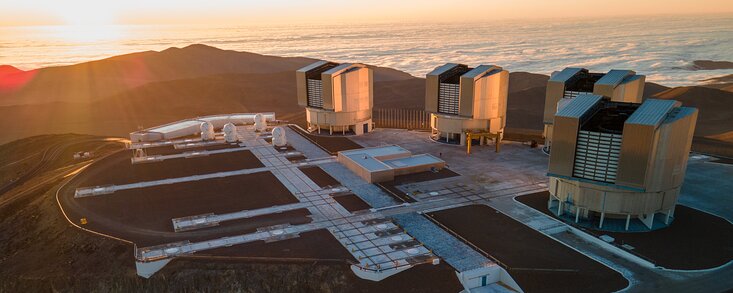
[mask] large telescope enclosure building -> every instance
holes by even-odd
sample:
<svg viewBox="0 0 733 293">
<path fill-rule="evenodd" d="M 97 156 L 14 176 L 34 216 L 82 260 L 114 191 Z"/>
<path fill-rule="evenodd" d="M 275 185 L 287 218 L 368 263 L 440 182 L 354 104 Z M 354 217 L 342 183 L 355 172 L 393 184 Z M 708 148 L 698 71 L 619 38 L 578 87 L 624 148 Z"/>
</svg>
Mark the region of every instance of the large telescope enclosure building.
<svg viewBox="0 0 733 293">
<path fill-rule="evenodd" d="M 550 199 L 547 206 L 553 213 L 568 222 L 573 222 L 596 229 L 616 231 L 645 231 L 666 227 L 673 219 L 675 206 L 685 174 L 690 149 L 698 112 L 696 108 L 682 107 L 679 101 L 650 99 L 641 104 L 613 101 L 601 95 L 581 93 L 554 115 L 554 144 L 549 160 Z"/>
<path fill-rule="evenodd" d="M 426 75 L 426 83 L 425 110 L 431 113 L 430 123 L 434 139 L 464 145 L 468 135 L 479 139 L 480 144 L 484 144 L 485 139 L 494 138 L 498 144 L 503 136 L 506 120 L 506 111 L 508 88 L 509 72 L 497 66 L 491 65 L 480 65 L 474 69 L 462 64 L 449 63 L 438 67 Z"/>
<path fill-rule="evenodd" d="M 618 102 L 641 103 L 642 99 L 645 82 L 645 75 L 637 75 L 634 71 L 628 70 L 611 70 L 607 73 L 593 73 L 583 68 L 566 68 L 561 71 L 553 73 L 547 83 L 544 112 L 543 118 L 544 126 L 543 136 L 545 137 L 545 143 L 544 148 L 547 153 L 551 150 L 553 138 L 553 127 L 555 114 L 564 107 L 577 96 L 583 94 L 592 94 L 604 96 L 612 101 Z"/>
<path fill-rule="evenodd" d="M 296 71 L 298 105 L 306 107 L 307 131 L 326 131 L 330 134 L 338 133 L 345 134 L 349 133 L 360 134 L 372 131 L 373 87 L 373 74 L 371 69 L 362 64 L 352 63 L 341 64 L 324 61 L 318 61 Z"/>
</svg>

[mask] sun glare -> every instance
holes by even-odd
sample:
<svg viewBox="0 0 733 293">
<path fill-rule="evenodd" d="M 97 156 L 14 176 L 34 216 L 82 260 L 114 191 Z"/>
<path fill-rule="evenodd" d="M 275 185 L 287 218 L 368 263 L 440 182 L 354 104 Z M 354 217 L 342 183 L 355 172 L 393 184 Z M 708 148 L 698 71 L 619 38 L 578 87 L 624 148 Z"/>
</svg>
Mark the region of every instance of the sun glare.
<svg viewBox="0 0 733 293">
<path fill-rule="evenodd" d="M 54 12 L 58 18 L 65 25 L 55 27 L 53 33 L 58 38 L 70 42 L 89 42 L 120 39 L 122 33 L 121 26 L 116 26 L 115 20 L 115 7 L 109 3 L 104 1 L 94 1 L 72 0 L 70 1 L 60 1 L 58 6 L 53 7 Z"/>
<path fill-rule="evenodd" d="M 68 42 L 79 43 L 86 43 L 104 41 L 118 40 L 122 38 L 124 33 L 124 26 L 112 25 L 66 25 L 62 26 L 57 26 L 52 28 L 51 34 L 58 39 Z"/>
</svg>

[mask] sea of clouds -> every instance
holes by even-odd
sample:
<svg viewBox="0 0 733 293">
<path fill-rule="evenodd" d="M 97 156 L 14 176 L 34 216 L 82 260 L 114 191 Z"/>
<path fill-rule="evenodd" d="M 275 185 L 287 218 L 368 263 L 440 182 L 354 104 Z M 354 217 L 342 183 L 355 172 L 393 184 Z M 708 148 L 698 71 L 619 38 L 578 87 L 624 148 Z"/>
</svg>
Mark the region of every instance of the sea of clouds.
<svg viewBox="0 0 733 293">
<path fill-rule="evenodd" d="M 733 61 L 733 16 L 695 17 L 624 18 L 595 20 L 489 21 L 478 23 L 435 23 L 427 24 L 405 23 L 300 25 L 221 27 L 133 26 L 114 27 L 119 33 L 84 39 L 84 32 L 78 33 L 82 37 L 69 39 L 62 36 L 73 34 L 56 27 L 0 28 L 0 64 L 7 64 L 26 69 L 83 62 L 137 51 L 160 50 L 173 46 L 181 47 L 193 43 L 203 43 L 221 48 L 283 56 L 302 56 L 342 62 L 360 62 L 402 70 L 420 77 L 442 63 L 453 62 L 471 65 L 495 64 L 511 70 L 546 74 L 570 66 L 586 67 L 594 71 L 606 71 L 613 68 L 634 70 L 638 73 L 647 75 L 647 80 L 670 86 L 701 84 L 705 79 L 729 74 L 733 74 L 733 70 L 690 70 L 693 60 L 710 60 Z"/>
</svg>

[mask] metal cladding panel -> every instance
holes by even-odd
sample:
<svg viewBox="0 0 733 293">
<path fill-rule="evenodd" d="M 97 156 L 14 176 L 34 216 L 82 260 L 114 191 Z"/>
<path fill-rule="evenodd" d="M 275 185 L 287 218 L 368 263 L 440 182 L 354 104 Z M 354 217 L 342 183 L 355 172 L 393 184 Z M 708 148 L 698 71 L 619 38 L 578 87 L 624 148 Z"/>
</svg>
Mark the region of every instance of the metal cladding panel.
<svg viewBox="0 0 733 293">
<path fill-rule="evenodd" d="M 425 104 L 425 111 L 435 113 L 438 111 L 438 104 L 439 82 L 439 75 L 435 75 L 428 74 L 426 77 L 426 81 Z"/>
<path fill-rule="evenodd" d="M 624 124 L 623 132 L 623 136 L 617 174 L 616 184 L 636 188 L 645 189 L 646 178 L 650 163 L 653 157 L 656 144 L 655 137 L 656 127 L 651 125 L 635 124 L 629 124 L 628 122 Z"/>
<path fill-rule="evenodd" d="M 508 90 L 508 80 L 509 74 L 507 70 L 495 69 L 479 77 L 476 82 L 474 97 L 473 119 L 494 119 L 498 118 L 504 120 L 506 116 L 506 109 Z"/>
<path fill-rule="evenodd" d="M 642 103 L 643 94 L 645 85 L 645 75 L 634 75 L 626 78 L 619 87 L 622 89 L 620 93 L 614 95 L 611 99 L 612 101 L 632 103 Z"/>
<path fill-rule="evenodd" d="M 298 70 L 295 74 L 296 76 L 296 85 L 297 97 L 298 105 L 301 106 L 307 106 L 307 92 L 306 77 L 306 73 L 307 72 Z"/>
<path fill-rule="evenodd" d="M 460 81 L 459 104 L 459 115 L 466 117 L 472 117 L 473 113 L 474 91 L 476 86 L 473 78 L 465 78 L 461 75 Z"/>
<path fill-rule="evenodd" d="M 323 105 L 322 108 L 329 110 L 334 110 L 333 84 L 334 82 L 331 74 L 322 73 L 322 101 Z"/>
<path fill-rule="evenodd" d="M 648 99 L 626 120 L 625 124 L 634 124 L 651 126 L 656 127 L 660 125 L 665 119 L 670 111 L 675 107 L 679 105 L 679 101 L 671 100 Z"/>
<path fill-rule="evenodd" d="M 334 84 L 334 111 L 345 111 L 350 112 L 371 109 L 372 85 L 371 74 L 370 76 L 371 69 L 365 67 L 361 68 L 352 68 L 335 77 L 333 81 L 338 81 L 338 84 Z"/>
<path fill-rule="evenodd" d="M 549 173 L 555 174 L 568 177 L 572 177 L 575 157 L 575 153 L 577 142 L 577 138 L 580 125 L 580 121 L 579 117 L 572 117 L 556 116 L 554 124 L 552 152 L 550 153 L 549 168 Z"/>
<path fill-rule="evenodd" d="M 554 117 L 557 111 L 557 104 L 564 95 L 566 82 L 578 74 L 586 69 L 580 68 L 566 68 L 561 71 L 553 73 L 549 79 L 547 84 L 543 120 L 544 124 L 552 124 L 554 120 Z"/>
<path fill-rule="evenodd" d="M 555 118 L 560 117 L 564 117 L 579 118 L 586 114 L 589 110 L 593 108 L 601 101 L 603 97 L 599 95 L 586 94 L 579 95 L 571 101 L 562 109 L 556 113 Z"/>
<path fill-rule="evenodd" d="M 696 122 L 697 116 L 697 109 L 686 107 L 678 107 L 672 112 L 659 127 L 659 143 L 656 151 L 656 155 L 648 176 L 647 191 L 661 191 L 679 187 L 683 182 Z"/>
<path fill-rule="evenodd" d="M 345 63 L 337 66 L 328 70 L 323 72 L 321 76 L 322 81 L 323 109 L 334 110 L 337 103 L 334 100 L 337 96 L 340 97 L 340 93 L 334 93 L 342 91 L 341 84 L 340 75 L 354 68 L 365 68 L 366 66 L 362 64 L 354 63 Z"/>
<path fill-rule="evenodd" d="M 462 116 L 471 117 L 479 119 L 489 119 L 475 116 L 476 112 L 474 108 L 479 105 L 475 105 L 475 101 L 484 99 L 484 97 L 478 96 L 480 93 L 478 92 L 482 86 L 478 83 L 493 71 L 497 73 L 501 71 L 501 67 L 490 65 L 479 65 L 479 66 L 461 75 L 460 82 L 459 114 Z M 500 90 L 498 87 L 496 90 Z"/>
<path fill-rule="evenodd" d="M 553 81 L 551 80 L 547 82 L 543 121 L 546 124 L 552 124 L 554 120 L 555 115 L 557 111 L 557 105 L 564 95 L 565 83 L 561 81 Z"/>
</svg>

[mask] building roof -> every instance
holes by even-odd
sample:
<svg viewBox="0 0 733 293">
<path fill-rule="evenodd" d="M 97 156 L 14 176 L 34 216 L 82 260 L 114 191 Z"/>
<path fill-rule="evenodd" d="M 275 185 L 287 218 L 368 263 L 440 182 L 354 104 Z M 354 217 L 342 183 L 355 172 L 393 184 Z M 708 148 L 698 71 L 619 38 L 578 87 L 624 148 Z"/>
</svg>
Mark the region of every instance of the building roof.
<svg viewBox="0 0 733 293">
<path fill-rule="evenodd" d="M 698 111 L 697 108 L 687 107 L 677 107 L 671 112 L 663 122 L 664 123 L 670 123 L 688 116 Z"/>
<path fill-rule="evenodd" d="M 658 126 L 666 118 L 668 113 L 675 107 L 678 102 L 674 100 L 647 99 L 626 121 L 625 124 L 631 124 L 653 126 Z"/>
<path fill-rule="evenodd" d="M 568 80 L 580 72 L 586 69 L 582 68 L 566 68 L 561 71 L 554 74 L 550 77 L 549 81 L 560 82 L 564 82 Z"/>
<path fill-rule="evenodd" d="M 323 72 L 322 74 L 337 75 L 345 71 L 356 67 L 363 68 L 367 67 L 363 64 L 357 63 L 344 63 L 329 69 Z"/>
<path fill-rule="evenodd" d="M 458 66 L 466 66 L 466 65 L 455 63 L 447 63 L 443 65 L 436 68 L 427 74 L 428 75 L 435 75 L 437 76 L 442 74 Z"/>
<path fill-rule="evenodd" d="M 327 64 L 331 62 L 321 60 L 314 63 L 308 65 L 297 70 L 297 71 L 302 72 L 306 72 L 310 71 L 319 67 Z"/>
<path fill-rule="evenodd" d="M 480 77 L 489 72 L 493 70 L 502 70 L 502 68 L 498 66 L 492 65 L 480 65 L 475 68 L 463 74 L 461 77 L 474 78 Z"/>
<path fill-rule="evenodd" d="M 599 85 L 610 85 L 614 87 L 620 84 L 629 76 L 635 75 L 635 72 L 630 70 L 620 70 L 612 69 L 594 84 Z"/>
<path fill-rule="evenodd" d="M 579 118 L 583 115 L 594 106 L 602 100 L 603 96 L 591 94 L 581 94 L 576 97 L 566 106 L 556 113 L 556 116 L 565 117 Z"/>
</svg>

